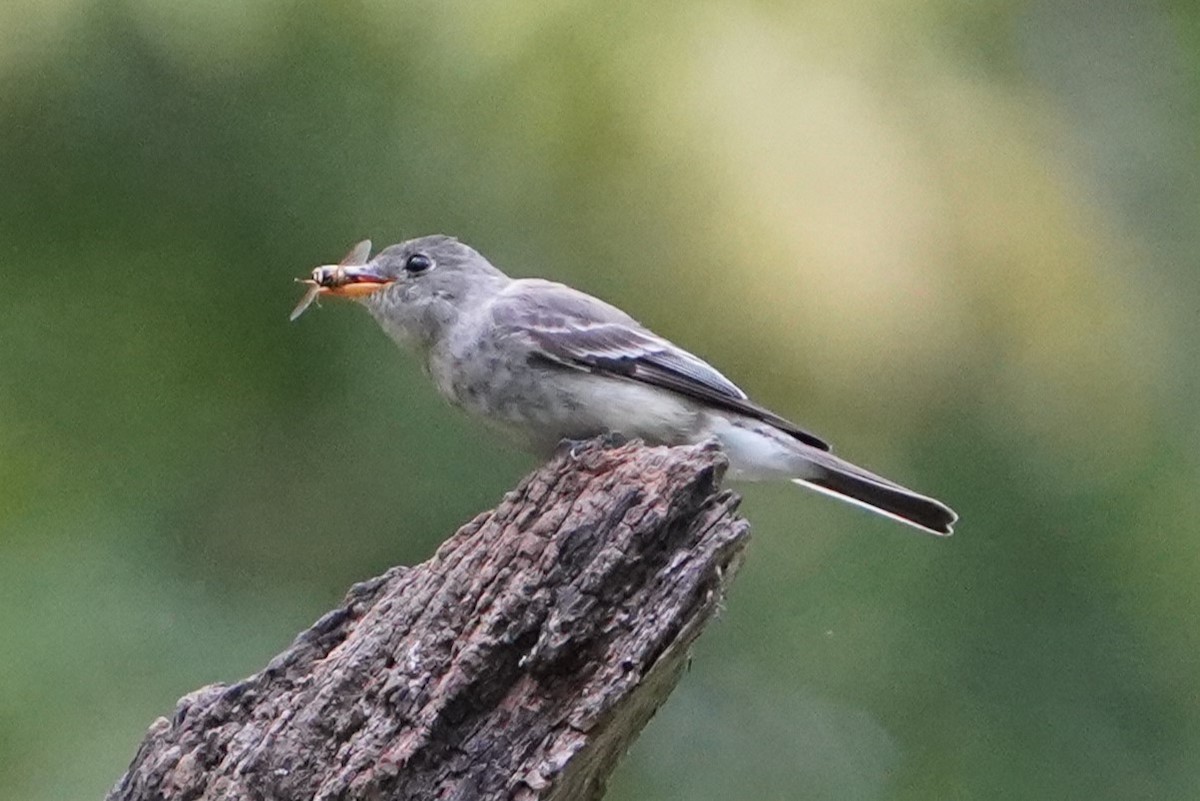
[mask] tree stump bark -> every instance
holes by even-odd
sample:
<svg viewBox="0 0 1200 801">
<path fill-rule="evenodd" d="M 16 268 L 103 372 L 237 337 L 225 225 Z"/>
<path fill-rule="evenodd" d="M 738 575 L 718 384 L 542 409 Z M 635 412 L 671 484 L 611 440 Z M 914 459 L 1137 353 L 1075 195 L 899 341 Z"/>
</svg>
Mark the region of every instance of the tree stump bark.
<svg viewBox="0 0 1200 801">
<path fill-rule="evenodd" d="M 617 761 L 681 677 L 689 647 L 716 610 L 741 559 L 750 528 L 735 512 L 738 496 L 718 488 L 726 462 L 714 445 L 668 448 L 594 441 L 560 454 L 447 540 L 427 563 L 396 569 L 352 587 L 341 606 L 326 614 L 259 673 L 233 685 L 209 685 L 181 699 L 171 719 L 159 718 L 148 730 L 127 772 L 109 793 L 109 801 L 225 799 L 599 799 Z"/>
</svg>

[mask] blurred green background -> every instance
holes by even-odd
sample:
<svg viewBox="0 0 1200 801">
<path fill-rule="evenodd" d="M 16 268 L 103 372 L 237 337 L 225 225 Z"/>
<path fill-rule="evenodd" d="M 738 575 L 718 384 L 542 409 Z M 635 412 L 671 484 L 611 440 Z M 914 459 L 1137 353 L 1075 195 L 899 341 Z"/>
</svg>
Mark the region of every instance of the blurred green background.
<svg viewBox="0 0 1200 801">
<path fill-rule="evenodd" d="M 299 277 L 369 236 L 378 246 L 433 231 L 456 234 L 513 274 L 555 277 L 605 297 L 717 365 L 764 403 L 830 438 L 842 454 L 950 502 L 963 516 L 956 538 L 940 542 L 789 486 L 744 487 L 755 539 L 725 612 L 696 646 L 693 668 L 614 775 L 610 799 L 1194 799 L 1200 784 L 1200 440 L 1195 403 L 1200 382 L 1200 5 L 1067 0 L 949 2 L 446 3 L 124 0 L 5 0 L 0 19 L 0 797 L 23 801 L 99 798 L 121 774 L 148 724 L 193 688 L 253 673 L 357 580 L 424 559 L 453 528 L 492 504 L 533 465 L 452 412 L 361 310 L 331 301 L 289 325 Z"/>
</svg>

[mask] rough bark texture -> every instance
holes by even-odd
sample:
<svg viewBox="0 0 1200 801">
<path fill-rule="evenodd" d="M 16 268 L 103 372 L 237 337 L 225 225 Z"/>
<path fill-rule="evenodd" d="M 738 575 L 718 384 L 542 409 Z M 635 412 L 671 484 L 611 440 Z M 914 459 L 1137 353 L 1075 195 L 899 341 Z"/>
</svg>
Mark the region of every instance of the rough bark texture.
<svg viewBox="0 0 1200 801">
<path fill-rule="evenodd" d="M 714 447 L 648 448 L 635 443 L 614 448 L 595 441 L 560 455 L 447 540 L 430 560 L 414 568 L 398 567 L 351 588 L 342 606 L 326 614 L 259 673 L 234 685 L 209 685 L 181 699 L 171 719 L 160 718 L 150 727 L 127 772 L 107 796 L 112 801 L 163 799 L 599 799 L 616 762 L 678 681 L 691 644 L 718 607 L 748 537 L 748 525 L 734 514 L 738 498 L 718 487 L 725 460 Z"/>
</svg>

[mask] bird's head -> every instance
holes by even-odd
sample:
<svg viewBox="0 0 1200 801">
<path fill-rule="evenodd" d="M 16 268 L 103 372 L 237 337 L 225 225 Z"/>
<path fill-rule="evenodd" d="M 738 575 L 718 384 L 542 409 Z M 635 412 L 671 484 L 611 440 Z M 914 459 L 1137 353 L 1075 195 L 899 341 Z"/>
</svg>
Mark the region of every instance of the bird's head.
<svg viewBox="0 0 1200 801">
<path fill-rule="evenodd" d="M 352 298 L 365 306 L 393 338 L 405 345 L 429 345 L 456 316 L 490 296 L 509 279 L 475 250 L 449 236 L 431 235 L 388 246 L 368 260 L 370 241 L 361 243 L 338 265 L 320 267 L 313 271 L 309 294 L 293 314 L 297 317 L 317 295 Z"/>
</svg>

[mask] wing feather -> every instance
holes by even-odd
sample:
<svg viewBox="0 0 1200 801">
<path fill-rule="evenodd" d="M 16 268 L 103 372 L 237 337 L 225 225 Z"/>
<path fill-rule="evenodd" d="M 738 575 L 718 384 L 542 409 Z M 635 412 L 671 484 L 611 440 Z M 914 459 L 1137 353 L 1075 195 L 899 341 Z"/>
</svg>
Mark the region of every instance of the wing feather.
<svg viewBox="0 0 1200 801">
<path fill-rule="evenodd" d="M 656 386 L 722 409 L 764 421 L 814 448 L 829 451 L 828 443 L 752 401 L 736 385 L 703 360 L 650 332 L 622 311 L 598 299 L 557 283 L 535 279 L 515 280 L 492 305 L 493 318 L 501 332 L 524 338 L 540 358 L 572 368 L 615 375 Z"/>
</svg>

